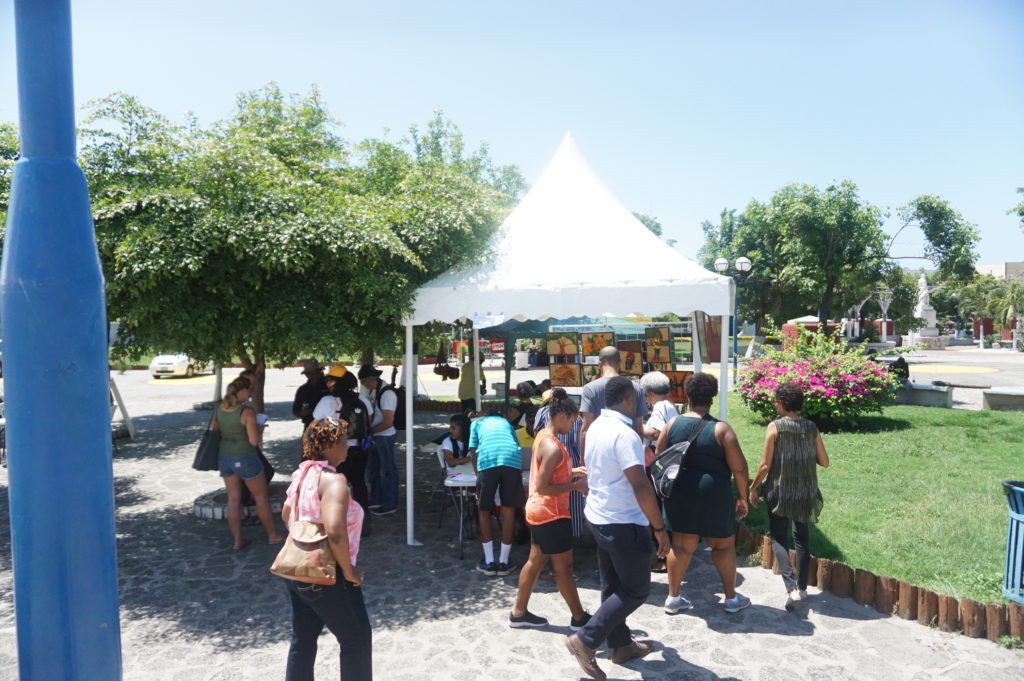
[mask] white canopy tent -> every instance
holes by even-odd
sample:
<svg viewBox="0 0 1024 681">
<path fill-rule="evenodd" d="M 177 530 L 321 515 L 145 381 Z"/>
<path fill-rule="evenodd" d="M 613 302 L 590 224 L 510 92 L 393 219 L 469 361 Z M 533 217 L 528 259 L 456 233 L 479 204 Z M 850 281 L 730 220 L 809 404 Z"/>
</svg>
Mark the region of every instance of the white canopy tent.
<svg viewBox="0 0 1024 681">
<path fill-rule="evenodd" d="M 416 360 L 412 348 L 412 327 L 432 321 L 474 320 L 473 345 L 477 347 L 477 330 L 511 319 L 562 319 L 575 316 L 686 315 L 698 310 L 715 317 L 732 314 L 734 290 L 733 279 L 707 271 L 663 242 L 618 202 L 585 161 L 571 134 L 567 134 L 541 177 L 498 230 L 489 252 L 469 267 L 449 271 L 418 289 L 406 330 L 406 385 L 415 385 Z M 413 430 L 406 428 L 408 544 L 416 544 L 413 535 Z M 722 323 L 720 375 L 720 415 L 725 418 L 729 347 L 728 324 Z M 406 391 L 407 413 L 413 414 L 413 391 Z"/>
</svg>

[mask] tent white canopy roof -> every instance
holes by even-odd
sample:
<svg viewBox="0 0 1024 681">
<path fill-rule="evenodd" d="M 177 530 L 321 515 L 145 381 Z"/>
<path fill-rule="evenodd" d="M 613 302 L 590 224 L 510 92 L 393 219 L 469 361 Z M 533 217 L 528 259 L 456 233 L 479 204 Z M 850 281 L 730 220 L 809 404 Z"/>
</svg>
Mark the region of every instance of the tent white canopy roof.
<svg viewBox="0 0 1024 681">
<path fill-rule="evenodd" d="M 686 314 L 699 310 L 713 316 L 729 316 L 733 303 L 733 279 L 707 271 L 664 243 L 618 202 L 587 164 L 569 133 L 540 178 L 499 229 L 489 253 L 471 266 L 447 272 L 418 289 L 412 314 L 406 321 L 405 385 L 416 385 L 412 327 L 432 321 L 450 322 L 459 319 L 473 319 L 473 341 L 476 346 L 478 330 L 510 320 L 639 315 Z M 407 543 L 414 544 L 414 479 L 413 428 L 406 428 L 406 485 Z M 727 360 L 720 362 L 720 418 L 726 418 Z M 720 357 L 728 358 L 727 334 L 722 330 Z M 406 391 L 406 413 L 413 414 L 413 391 Z"/>
<path fill-rule="evenodd" d="M 615 199 L 584 159 L 571 134 L 566 134 L 557 152 L 535 185 L 499 228 L 489 253 L 468 268 L 449 271 L 418 289 L 411 322 L 415 326 L 435 320 L 448 322 L 464 318 L 481 320 L 486 314 L 491 322 L 474 324 L 479 328 L 510 319 L 561 319 L 575 316 L 688 314 L 698 309 L 714 316 L 731 313 L 730 279 L 704 269 L 659 239 Z"/>
</svg>

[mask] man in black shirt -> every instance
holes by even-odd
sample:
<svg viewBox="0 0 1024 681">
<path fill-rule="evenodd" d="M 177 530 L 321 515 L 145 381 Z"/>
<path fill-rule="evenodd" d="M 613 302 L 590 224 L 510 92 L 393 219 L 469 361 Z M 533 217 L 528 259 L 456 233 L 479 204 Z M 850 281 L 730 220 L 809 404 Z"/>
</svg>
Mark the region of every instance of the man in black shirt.
<svg viewBox="0 0 1024 681">
<path fill-rule="evenodd" d="M 312 359 L 302 360 L 303 374 L 307 378 L 307 382 L 299 387 L 296 392 L 292 410 L 294 416 L 302 420 L 305 429 L 313 419 L 312 413 L 321 398 L 329 393 L 325 383 L 323 371 L 316 360 Z"/>
</svg>

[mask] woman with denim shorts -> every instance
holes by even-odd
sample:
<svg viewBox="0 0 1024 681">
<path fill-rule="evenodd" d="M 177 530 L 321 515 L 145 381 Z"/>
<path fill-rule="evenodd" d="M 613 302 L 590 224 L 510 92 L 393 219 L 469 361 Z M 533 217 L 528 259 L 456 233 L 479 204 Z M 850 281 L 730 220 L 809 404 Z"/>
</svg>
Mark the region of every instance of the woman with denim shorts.
<svg viewBox="0 0 1024 681">
<path fill-rule="evenodd" d="M 263 473 L 263 466 L 258 455 L 258 447 L 262 438 L 262 428 L 257 425 L 255 411 L 246 404 L 251 392 L 250 378 L 240 377 L 230 383 L 215 415 L 211 428 L 220 431 L 218 462 L 219 471 L 227 490 L 227 521 L 234 540 L 233 547 L 237 551 L 249 543 L 242 533 L 242 507 L 243 485 L 248 488 L 254 499 L 258 517 L 266 532 L 268 544 L 281 544 L 286 536 L 277 532 L 269 503 L 267 482 Z"/>
<path fill-rule="evenodd" d="M 347 443 L 347 423 L 341 419 L 324 418 L 313 420 L 303 435 L 303 461 L 293 476 L 282 511 L 282 518 L 288 527 L 297 520 L 323 524 L 331 551 L 336 559 L 338 578 L 336 584 L 324 586 L 285 579 L 292 608 L 292 634 L 286 670 L 286 681 L 314 681 L 314 667 L 320 635 L 325 625 L 336 638 L 340 651 L 340 677 L 342 681 L 372 681 L 372 632 L 361 589 L 363 574 L 356 566 L 365 511 L 352 496 L 346 476 L 338 471 L 351 451 Z"/>
</svg>

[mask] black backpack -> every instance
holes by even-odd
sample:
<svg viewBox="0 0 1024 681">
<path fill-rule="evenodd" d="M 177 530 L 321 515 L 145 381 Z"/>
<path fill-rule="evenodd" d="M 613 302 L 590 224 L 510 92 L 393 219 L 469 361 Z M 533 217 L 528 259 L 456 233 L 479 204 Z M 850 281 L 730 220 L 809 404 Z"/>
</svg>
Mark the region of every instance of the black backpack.
<svg viewBox="0 0 1024 681">
<path fill-rule="evenodd" d="M 670 497 L 679 471 L 686 468 L 686 453 L 708 420 L 703 418 L 696 424 L 687 440 L 670 446 L 655 459 L 650 468 L 651 475 L 656 493 L 664 500 Z"/>
<path fill-rule="evenodd" d="M 364 402 L 355 393 L 347 392 L 339 397 L 341 404 L 339 411 L 339 418 L 348 422 L 348 438 L 357 440 L 361 442 L 367 435 L 370 429 L 369 420 L 370 416 Z"/>
<path fill-rule="evenodd" d="M 393 418 L 393 427 L 400 431 L 406 429 L 406 390 L 404 386 L 400 387 L 382 383 L 381 387 L 376 391 L 375 407 L 380 410 L 380 402 L 382 394 L 388 390 L 392 391 L 396 394 L 397 402 Z"/>
</svg>

